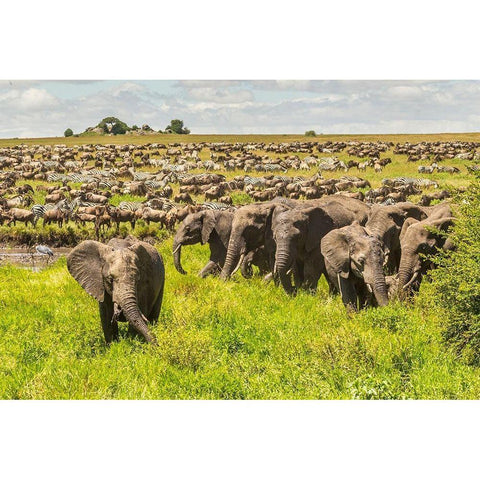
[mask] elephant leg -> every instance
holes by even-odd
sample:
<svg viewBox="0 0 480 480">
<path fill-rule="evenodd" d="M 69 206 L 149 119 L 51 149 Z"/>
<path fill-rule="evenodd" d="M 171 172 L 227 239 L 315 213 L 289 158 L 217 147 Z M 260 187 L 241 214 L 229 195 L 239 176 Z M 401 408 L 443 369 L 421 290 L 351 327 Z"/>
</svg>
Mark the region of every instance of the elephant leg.
<svg viewBox="0 0 480 480">
<path fill-rule="evenodd" d="M 338 274 L 338 288 L 340 292 L 343 302 L 347 310 L 353 311 L 357 311 L 358 307 L 357 306 L 357 293 L 353 282 L 349 279 L 345 279 Z"/>
<path fill-rule="evenodd" d="M 303 287 L 305 278 L 304 272 L 304 268 L 305 268 L 304 262 L 297 260 L 294 265 L 293 272 L 293 274 L 294 284 L 297 289 Z"/>
<path fill-rule="evenodd" d="M 357 287 L 358 300 L 359 306 L 360 309 L 364 309 L 373 304 L 373 297 L 372 295 L 368 290 L 365 284 L 362 284 Z"/>
<path fill-rule="evenodd" d="M 216 270 L 219 270 L 219 267 L 217 263 L 211 260 L 209 260 L 209 261 L 201 271 L 200 270 L 199 277 L 204 278 L 210 274 L 214 274 Z"/>
<path fill-rule="evenodd" d="M 106 343 L 109 344 L 113 341 L 118 341 L 118 325 L 117 321 L 113 319 L 113 306 L 112 302 L 107 300 L 103 302 L 99 302 L 99 308 L 101 320 L 102 327 Z"/>
<path fill-rule="evenodd" d="M 308 260 L 305 262 L 304 273 L 304 288 L 312 293 L 316 293 L 318 283 L 321 273 L 316 264 Z"/>
<path fill-rule="evenodd" d="M 147 318 L 153 323 L 151 324 L 156 324 L 158 321 L 163 299 L 163 292 L 164 288 L 162 287 L 161 291 L 159 293 L 152 309 L 150 313 Z"/>
</svg>

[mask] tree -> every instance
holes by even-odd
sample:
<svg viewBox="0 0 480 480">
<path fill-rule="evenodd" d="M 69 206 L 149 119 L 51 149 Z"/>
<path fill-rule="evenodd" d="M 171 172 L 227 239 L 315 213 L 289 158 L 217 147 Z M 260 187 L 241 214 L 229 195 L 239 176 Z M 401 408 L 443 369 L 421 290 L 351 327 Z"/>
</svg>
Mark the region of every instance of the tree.
<svg viewBox="0 0 480 480">
<path fill-rule="evenodd" d="M 122 121 L 115 117 L 106 117 L 96 126 L 103 129 L 104 134 L 112 133 L 113 135 L 124 134 L 128 131 L 131 130 L 126 123 Z"/>
<path fill-rule="evenodd" d="M 165 130 L 166 133 L 185 134 L 189 134 L 190 132 L 189 128 L 184 128 L 184 124 L 183 120 L 177 119 L 173 119 L 175 120 L 171 120 L 170 125 L 167 126 Z"/>
<path fill-rule="evenodd" d="M 313 130 L 308 130 L 310 131 L 306 131 L 305 134 L 306 137 L 314 137 L 316 136 L 316 132 Z"/>
<path fill-rule="evenodd" d="M 68 128 L 67 128 L 64 133 L 65 138 L 66 137 L 69 137 L 73 135 L 73 133 L 72 129 Z"/>
</svg>

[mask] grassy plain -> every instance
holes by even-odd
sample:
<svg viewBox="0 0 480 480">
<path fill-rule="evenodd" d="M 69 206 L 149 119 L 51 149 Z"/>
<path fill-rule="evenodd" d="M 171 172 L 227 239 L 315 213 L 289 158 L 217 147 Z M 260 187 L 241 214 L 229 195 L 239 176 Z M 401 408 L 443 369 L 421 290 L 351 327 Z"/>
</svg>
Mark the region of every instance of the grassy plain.
<svg viewBox="0 0 480 480">
<path fill-rule="evenodd" d="M 165 260 L 167 276 L 164 302 L 158 325 L 153 328 L 161 346 L 156 349 L 126 335 L 126 328 L 121 328 L 121 340 L 108 348 L 104 343 L 96 301 L 87 295 L 68 273 L 64 258 L 37 273 L 12 266 L 0 266 L 0 399 L 105 399 L 109 398 L 232 399 L 288 398 L 329 399 L 480 398 L 480 370 L 463 363 L 441 343 L 441 328 L 444 314 L 436 305 L 426 282 L 414 302 L 367 310 L 355 315 L 348 315 L 339 298 L 328 297 L 326 282 L 322 279 L 316 297 L 302 292 L 293 299 L 272 284 L 264 284 L 259 276 L 247 281 L 238 275 L 231 281 L 224 283 L 217 278 L 200 279 L 196 274 L 208 260 L 208 248 L 200 246 L 184 247 L 182 262 L 189 274 L 182 277 L 173 267 L 170 235 L 139 223 L 134 234 L 157 237 L 157 247 Z M 346 139 L 378 139 L 390 141 L 480 140 L 480 133 L 433 136 L 319 136 L 313 139 L 300 136 L 183 136 L 70 138 L 45 139 L 44 143 L 97 143 L 199 141 L 274 141 Z M 391 156 L 393 161 L 380 175 L 370 170 L 358 174 L 378 186 L 382 178 L 400 175 L 415 176 L 418 163 L 407 163 L 404 156 L 393 156 L 389 152 L 381 156 Z M 443 164 L 460 166 L 461 175 L 434 174 L 431 178 L 439 180 L 442 186 L 468 185 L 467 161 L 449 160 Z M 15 234 L 58 234 L 57 227 L 17 227 L 9 229 L 0 226 L 0 235 Z M 27 143 L 31 140 L 0 140 L 0 144 Z M 71 224 L 72 236 L 81 230 Z M 91 230 L 85 229 L 81 235 L 91 236 Z M 42 139 L 32 139 L 31 143 L 43 143 Z M 341 176 L 343 172 L 324 175 Z M 122 235 L 131 230 L 125 226 Z"/>
</svg>

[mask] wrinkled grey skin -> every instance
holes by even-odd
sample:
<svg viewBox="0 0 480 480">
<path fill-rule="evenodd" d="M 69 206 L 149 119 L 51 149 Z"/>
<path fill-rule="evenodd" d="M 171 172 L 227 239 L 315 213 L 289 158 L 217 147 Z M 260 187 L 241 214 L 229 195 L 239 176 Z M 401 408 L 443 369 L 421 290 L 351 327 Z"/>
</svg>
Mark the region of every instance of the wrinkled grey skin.
<svg viewBox="0 0 480 480">
<path fill-rule="evenodd" d="M 233 212 L 225 210 L 218 211 L 207 210 L 196 213 L 189 214 L 180 225 L 175 235 L 173 244 L 174 260 L 175 267 L 179 273 L 186 274 L 181 264 L 181 249 L 183 245 L 192 245 L 198 243 L 204 244 L 208 242 L 210 249 L 210 257 L 208 262 L 199 274 L 202 277 L 218 272 L 224 265 L 231 229 L 233 217 Z"/>
<path fill-rule="evenodd" d="M 224 210 L 218 211 L 207 210 L 188 215 L 180 225 L 175 235 L 173 245 L 174 265 L 178 272 L 185 275 L 186 273 L 181 264 L 181 249 L 183 245 L 190 245 L 198 243 L 204 244 L 208 242 L 210 249 L 210 256 L 209 261 L 198 275 L 203 278 L 210 274 L 214 274 L 219 273 L 224 265 L 229 241 L 234 213 L 233 211 Z M 256 265 L 259 269 L 261 274 L 268 272 L 268 262 L 263 246 L 247 253 L 244 258 L 241 265 L 241 273 L 246 278 L 250 278 L 253 274 L 252 265 Z"/>
<path fill-rule="evenodd" d="M 402 202 L 397 204 L 388 206 L 378 205 L 373 205 L 367 222 L 365 226 L 370 235 L 375 235 L 382 241 L 385 257 L 386 268 L 388 273 L 393 273 L 397 272 L 399 267 L 401 254 L 400 241 L 400 234 L 404 223 L 407 218 L 413 218 L 417 220 L 422 220 L 427 218 L 427 210 L 410 202 Z"/>
<path fill-rule="evenodd" d="M 368 217 L 369 207 L 360 201 L 338 195 L 334 197 L 326 197 L 319 201 L 306 203 L 307 208 L 296 208 L 281 212 L 274 212 L 272 219 L 272 226 L 273 238 L 276 246 L 274 271 L 286 292 L 292 295 L 299 286 L 315 292 L 321 274 L 326 274 L 324 262 L 320 249 L 320 242 L 327 233 L 334 229 L 349 225 L 356 220 L 364 224 Z M 293 273 L 295 288 L 291 282 L 289 272 Z M 329 282 L 331 292 L 336 288 Z"/>
<path fill-rule="evenodd" d="M 270 272 L 273 268 L 274 256 L 274 246 L 272 242 L 271 219 L 273 213 L 275 209 L 287 210 L 295 202 L 290 202 L 285 199 L 278 200 L 274 198 L 274 201 L 263 203 L 250 204 L 240 208 L 235 212 L 224 266 L 220 275 L 220 279 L 227 280 L 242 263 L 247 254 L 261 247 L 265 247 L 265 253 L 269 259 L 268 261 Z"/>
<path fill-rule="evenodd" d="M 130 238 L 125 240 L 113 239 L 106 245 L 96 241 L 86 240 L 71 251 L 67 258 L 67 267 L 70 273 L 83 288 L 98 301 L 102 326 L 107 344 L 118 339 L 118 321 L 127 321 L 129 325 L 129 333 L 137 333 L 143 336 L 147 342 L 157 345 L 157 341 L 148 328 L 148 323 L 158 321 L 163 297 L 165 274 L 163 260 L 155 248 L 149 244 Z"/>
<path fill-rule="evenodd" d="M 426 272 L 433 267 L 432 262 L 423 256 L 435 254 L 439 249 L 450 250 L 454 248 L 453 244 L 445 234 L 449 228 L 454 225 L 455 219 L 449 206 L 444 205 L 434 211 L 427 219 L 420 221 L 409 219 L 405 222 L 400 235 L 401 253 L 401 259 L 398 274 L 398 295 L 402 296 L 410 290 L 414 291 L 418 290 L 422 279 Z"/>
<path fill-rule="evenodd" d="M 330 281 L 335 284 L 347 309 L 356 310 L 375 303 L 380 306 L 388 305 L 388 293 L 385 275 L 383 270 L 384 254 L 381 241 L 375 236 L 371 236 L 357 221 L 353 224 L 330 232 L 321 240 L 321 251 L 325 260 L 325 265 Z"/>
</svg>

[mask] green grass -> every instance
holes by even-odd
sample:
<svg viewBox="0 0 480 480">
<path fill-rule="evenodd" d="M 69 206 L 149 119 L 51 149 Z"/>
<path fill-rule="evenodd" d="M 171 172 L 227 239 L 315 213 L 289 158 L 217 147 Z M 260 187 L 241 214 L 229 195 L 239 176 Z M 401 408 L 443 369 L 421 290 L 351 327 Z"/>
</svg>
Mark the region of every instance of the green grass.
<svg viewBox="0 0 480 480">
<path fill-rule="evenodd" d="M 238 275 L 226 284 L 216 278 L 199 279 L 196 275 L 208 259 L 208 247 L 195 246 L 183 248 L 183 264 L 189 274 L 181 277 L 172 266 L 171 234 L 139 220 L 133 233 L 129 223 L 120 226 L 120 236 L 132 233 L 139 237 L 156 240 L 166 263 L 167 278 L 164 303 L 158 325 L 153 329 L 161 345 L 156 349 L 126 335 L 126 325 L 121 325 L 121 340 L 109 347 L 105 345 L 96 302 L 84 292 L 68 273 L 64 259 L 37 273 L 11 266 L 0 267 L 0 398 L 10 399 L 103 398 L 223 398 L 297 398 L 318 399 L 421 398 L 440 399 L 480 397 L 479 369 L 461 362 L 442 342 L 440 321 L 446 315 L 431 300 L 430 285 L 424 284 L 416 302 L 367 310 L 355 315 L 348 315 L 338 297 L 330 298 L 323 280 L 315 297 L 302 292 L 295 298 L 288 297 L 281 289 L 258 278 L 245 280 Z M 480 134 L 443 134 L 439 135 L 319 135 L 313 139 L 299 135 L 266 135 L 234 136 L 196 135 L 180 136 L 170 135 L 0 140 L 0 147 L 18 144 L 152 143 L 189 142 L 275 142 L 344 140 L 410 142 L 463 140 L 480 142 Z M 71 222 L 61 230 L 56 226 L 43 227 L 40 222 L 36 229 L 19 224 L 15 227 L 0 226 L 0 243 L 14 245 L 43 243 L 73 245 L 94 235 L 93 226 L 77 227 Z M 393 155 L 391 151 L 381 154 L 393 160 L 379 175 L 369 168 L 366 172 L 349 171 L 346 175 L 356 175 L 369 180 L 374 188 L 380 186 L 382 177 L 421 176 L 416 172 L 420 162 L 408 163 L 405 155 Z M 467 161 L 453 159 L 441 163 L 460 167 L 460 175 L 436 174 L 427 177 L 439 181 L 441 188 L 469 185 L 471 177 L 466 172 Z M 35 188 L 34 202 L 44 203 L 45 192 L 35 190 L 43 182 L 25 180 Z M 235 204 L 252 202 L 251 198 L 241 191 L 231 194 Z M 110 202 L 116 205 L 122 200 L 141 201 L 141 197 L 114 195 Z M 312 175 L 316 169 L 307 172 L 290 170 L 287 175 Z M 343 176 L 344 172 L 324 172 L 326 178 Z M 230 179 L 245 172 L 220 172 Z M 344 152 L 336 155 L 343 160 L 354 159 Z M 208 148 L 200 153 L 202 160 L 209 158 Z M 105 238 L 115 236 L 112 227 Z"/>
<path fill-rule="evenodd" d="M 339 298 L 329 298 L 323 280 L 316 296 L 301 293 L 293 299 L 272 284 L 265 285 L 259 277 L 247 281 L 240 277 L 224 284 L 217 278 L 200 279 L 196 274 L 207 260 L 208 248 L 199 246 L 184 248 L 183 263 L 189 275 L 179 275 L 172 265 L 171 239 L 158 247 L 165 260 L 167 276 L 164 303 L 158 325 L 153 328 L 161 346 L 154 348 L 137 339 L 128 338 L 123 324 L 119 342 L 107 347 L 103 339 L 96 301 L 87 295 L 68 273 L 64 258 L 38 273 L 10 266 L 0 268 L 0 397 L 7 399 L 99 399 L 103 398 L 158 399 L 256 399 L 439 398 L 478 398 L 480 394 L 480 378 L 478 369 L 462 364 L 442 345 L 438 319 L 442 315 L 433 309 L 422 292 L 415 305 L 392 305 L 382 309 L 370 309 L 355 315 L 348 315 Z"/>
</svg>

